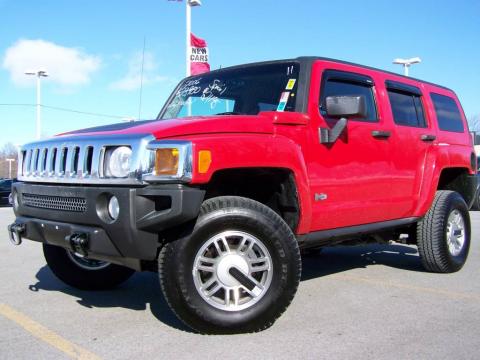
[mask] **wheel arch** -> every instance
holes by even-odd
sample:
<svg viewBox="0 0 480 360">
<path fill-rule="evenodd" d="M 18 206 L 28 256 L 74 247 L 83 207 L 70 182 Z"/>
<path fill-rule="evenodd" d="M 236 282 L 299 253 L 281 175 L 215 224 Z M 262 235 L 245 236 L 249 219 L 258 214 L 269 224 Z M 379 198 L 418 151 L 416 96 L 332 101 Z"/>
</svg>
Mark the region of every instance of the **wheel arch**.
<svg viewBox="0 0 480 360">
<path fill-rule="evenodd" d="M 433 178 L 428 192 L 424 195 L 420 194 L 422 201 L 420 203 L 415 215 L 422 216 L 426 214 L 435 197 L 436 191 L 441 190 L 449 190 L 457 192 L 461 195 L 469 209 L 475 198 L 475 191 L 476 187 L 472 183 L 472 175 L 470 175 L 470 169 L 466 167 L 444 167 L 446 168 L 439 169 Z"/>
<path fill-rule="evenodd" d="M 202 186 L 206 191 L 205 200 L 220 196 L 239 196 L 255 200 L 267 206 L 279 214 L 291 229 L 295 233 L 299 227 L 301 218 L 301 201 L 296 179 L 293 171 L 287 168 L 271 167 L 246 167 L 242 168 L 232 168 L 220 169 L 214 172 L 209 182 Z"/>
<path fill-rule="evenodd" d="M 474 199 L 475 195 L 471 190 L 471 184 L 469 180 L 469 169 L 461 167 L 456 167 L 454 168 L 447 168 L 442 170 L 439 177 L 438 181 L 437 190 L 449 190 L 458 192 L 462 197 L 466 203 L 469 208 Z"/>
<path fill-rule="evenodd" d="M 270 134 L 223 134 L 214 136 L 200 135 L 191 138 L 194 144 L 194 157 L 192 185 L 208 189 L 212 189 L 212 181 L 215 181 L 215 177 L 221 176 L 225 179 L 229 178 L 229 174 L 238 174 L 244 176 L 255 176 L 263 172 L 273 174 L 277 180 L 280 174 L 289 174 L 291 181 L 290 187 L 294 187 L 296 192 L 299 212 L 297 226 L 293 229 L 296 234 L 304 234 L 309 232 L 312 213 L 312 205 L 310 199 L 310 190 L 306 166 L 301 146 L 291 139 L 283 136 Z M 197 171 L 196 154 L 203 150 L 211 151 L 211 162 L 208 170 L 203 173 Z M 224 192 L 219 195 L 237 195 L 234 193 Z"/>
</svg>

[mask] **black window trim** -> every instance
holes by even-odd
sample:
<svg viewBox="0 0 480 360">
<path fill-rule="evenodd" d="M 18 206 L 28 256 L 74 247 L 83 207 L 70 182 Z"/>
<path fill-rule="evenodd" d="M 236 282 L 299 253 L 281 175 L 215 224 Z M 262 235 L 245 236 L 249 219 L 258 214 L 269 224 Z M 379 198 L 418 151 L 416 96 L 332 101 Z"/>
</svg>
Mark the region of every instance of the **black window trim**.
<svg viewBox="0 0 480 360">
<path fill-rule="evenodd" d="M 429 126 L 427 122 L 426 116 L 425 113 L 425 109 L 423 105 L 422 96 L 420 95 L 415 97 L 419 100 L 421 109 L 422 111 L 423 122 L 423 126 L 414 126 L 412 127 L 423 128 L 428 128 Z M 416 102 L 414 100 L 415 111 L 418 119 L 419 116 L 419 112 L 418 107 Z"/>
<path fill-rule="evenodd" d="M 421 90 L 417 87 L 399 82 L 390 80 L 386 80 L 385 83 L 387 90 L 389 90 L 406 93 L 408 94 L 415 95 L 419 97 L 423 96 Z"/>
<path fill-rule="evenodd" d="M 374 80 L 370 76 L 348 71 L 339 70 L 335 69 L 325 69 L 322 74 L 321 84 L 320 86 L 319 113 L 322 107 L 322 95 L 324 91 L 327 81 L 334 81 L 360 85 L 362 86 L 369 87 L 372 93 L 373 103 L 374 108 L 375 112 L 375 119 L 351 119 L 351 121 L 355 121 L 367 123 L 376 123 L 380 122 L 379 112 L 378 111 L 377 100 L 375 94 L 374 88 L 375 84 Z"/>
<path fill-rule="evenodd" d="M 374 86 L 374 81 L 370 76 L 356 73 L 332 69 L 328 69 L 323 72 L 323 77 L 322 82 L 331 80 L 343 82 L 350 82 L 355 84 L 359 84 L 372 87 Z"/>
</svg>

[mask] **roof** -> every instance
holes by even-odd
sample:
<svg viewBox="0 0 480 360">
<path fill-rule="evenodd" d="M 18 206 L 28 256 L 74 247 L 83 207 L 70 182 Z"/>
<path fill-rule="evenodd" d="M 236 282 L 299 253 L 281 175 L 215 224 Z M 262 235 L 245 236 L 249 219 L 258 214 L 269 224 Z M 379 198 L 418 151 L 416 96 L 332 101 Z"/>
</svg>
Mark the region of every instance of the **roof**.
<svg viewBox="0 0 480 360">
<path fill-rule="evenodd" d="M 266 65 L 285 62 L 297 62 L 310 65 L 315 61 L 327 61 L 332 62 L 359 67 L 370 70 L 376 71 L 395 76 L 407 79 L 412 80 L 431 85 L 453 92 L 450 88 L 434 83 L 408 76 L 408 77 L 401 74 L 388 71 L 364 65 L 359 64 L 336 59 L 323 57 L 313 56 L 302 56 L 296 58 L 275 60 L 258 62 L 236 65 L 218 69 L 213 70 L 209 73 L 214 73 L 226 70 L 232 70 L 239 69 L 244 67 L 253 66 Z"/>
<path fill-rule="evenodd" d="M 449 88 L 441 85 L 416 78 L 389 71 L 368 66 L 350 62 L 345 61 L 336 59 L 322 57 L 308 56 L 303 57 L 299 57 L 295 60 L 304 61 L 308 61 L 312 62 L 317 60 L 324 61 L 334 62 L 342 64 L 350 65 L 367 69 L 380 72 L 391 75 L 407 79 L 421 82 L 427 84 L 431 85 L 448 90 L 454 92 Z"/>
</svg>

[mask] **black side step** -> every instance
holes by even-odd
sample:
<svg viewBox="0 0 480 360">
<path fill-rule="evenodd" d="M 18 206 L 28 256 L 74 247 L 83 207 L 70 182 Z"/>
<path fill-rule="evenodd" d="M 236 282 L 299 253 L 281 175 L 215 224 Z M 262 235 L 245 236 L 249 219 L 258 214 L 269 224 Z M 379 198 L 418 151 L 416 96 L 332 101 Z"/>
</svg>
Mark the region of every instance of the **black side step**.
<svg viewBox="0 0 480 360">
<path fill-rule="evenodd" d="M 334 243 L 341 242 L 344 240 L 348 240 L 360 236 L 375 233 L 384 230 L 389 230 L 408 225 L 416 223 L 420 218 L 416 217 L 407 218 L 373 223 L 362 225 L 325 230 L 313 232 L 299 238 L 299 244 L 301 248 L 324 246 Z"/>
</svg>

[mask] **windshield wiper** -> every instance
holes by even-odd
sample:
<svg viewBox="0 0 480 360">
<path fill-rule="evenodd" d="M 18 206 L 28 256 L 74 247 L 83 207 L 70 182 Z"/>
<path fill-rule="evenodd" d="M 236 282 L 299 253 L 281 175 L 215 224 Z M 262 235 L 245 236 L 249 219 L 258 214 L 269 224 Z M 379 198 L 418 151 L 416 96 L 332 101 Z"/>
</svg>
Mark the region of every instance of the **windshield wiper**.
<svg viewBox="0 0 480 360">
<path fill-rule="evenodd" d="M 242 113 L 238 112 L 224 112 L 215 114 L 216 115 L 242 115 Z"/>
</svg>

